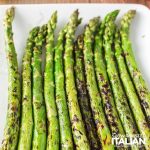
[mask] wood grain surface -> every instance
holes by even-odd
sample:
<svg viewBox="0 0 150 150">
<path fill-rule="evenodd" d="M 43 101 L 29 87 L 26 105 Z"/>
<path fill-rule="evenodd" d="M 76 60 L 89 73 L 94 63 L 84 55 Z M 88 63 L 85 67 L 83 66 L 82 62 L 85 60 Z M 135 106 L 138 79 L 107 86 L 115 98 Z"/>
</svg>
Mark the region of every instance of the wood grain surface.
<svg viewBox="0 0 150 150">
<path fill-rule="evenodd" d="M 38 3 L 36 4 L 45 3 L 132 3 L 141 4 L 145 5 L 150 8 L 150 0 L 0 0 L 0 4 L 31 4 Z"/>
</svg>

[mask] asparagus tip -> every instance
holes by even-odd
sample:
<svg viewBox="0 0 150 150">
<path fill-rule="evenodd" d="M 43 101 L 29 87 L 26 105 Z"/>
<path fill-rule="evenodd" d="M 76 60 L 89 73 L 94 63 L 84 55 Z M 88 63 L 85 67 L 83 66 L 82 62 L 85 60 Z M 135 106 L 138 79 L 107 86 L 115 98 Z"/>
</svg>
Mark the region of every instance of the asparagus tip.
<svg viewBox="0 0 150 150">
<path fill-rule="evenodd" d="M 99 25 L 100 19 L 99 15 L 98 17 L 96 17 L 92 18 L 89 22 L 89 25 L 88 25 L 92 31 L 96 29 L 95 28 Z"/>
<path fill-rule="evenodd" d="M 12 22 L 13 18 L 14 20 L 15 11 L 15 7 L 13 6 L 9 8 L 6 10 L 5 19 L 4 17 L 4 22 Z"/>
<path fill-rule="evenodd" d="M 50 26 L 50 27 L 53 31 L 56 27 L 57 21 L 57 11 L 54 11 L 51 16 L 50 20 L 48 22 L 48 26 Z"/>
<path fill-rule="evenodd" d="M 40 26 L 37 26 L 33 28 L 29 33 L 29 39 L 31 39 L 36 36 L 40 28 L 38 27 Z"/>
<path fill-rule="evenodd" d="M 131 23 L 131 22 L 134 17 L 136 13 L 136 10 L 130 10 L 122 17 L 121 22 L 121 27 L 125 29 L 129 27 Z"/>
<path fill-rule="evenodd" d="M 35 31 L 39 30 L 39 26 L 37 26 L 33 28 L 30 32 L 30 33 Z"/>
<path fill-rule="evenodd" d="M 69 23 L 67 24 L 75 24 L 73 25 L 77 26 L 81 23 L 82 19 L 83 18 L 78 18 L 79 14 L 79 12 L 77 8 L 72 14 L 71 14 Z"/>
<path fill-rule="evenodd" d="M 55 15 L 57 15 L 57 10 L 56 10 L 52 13 Z"/>
<path fill-rule="evenodd" d="M 41 31 L 45 31 L 47 28 L 47 24 L 43 24 L 41 27 Z"/>
<path fill-rule="evenodd" d="M 115 21 L 115 20 L 118 15 L 120 11 L 119 9 L 112 11 L 106 15 L 106 16 L 103 23 L 106 24 L 108 24 L 106 23 L 110 21 L 110 19 L 114 21 Z"/>
<path fill-rule="evenodd" d="M 57 20 L 57 11 L 54 11 L 51 17 L 51 20 L 54 22 L 58 21 Z"/>
<path fill-rule="evenodd" d="M 115 10 L 111 12 L 110 13 L 112 19 L 115 20 L 118 15 L 120 11 L 118 8 L 117 10 Z"/>
<path fill-rule="evenodd" d="M 112 12 L 113 13 L 117 15 L 119 14 L 120 10 L 121 9 L 117 9 Z"/>
<path fill-rule="evenodd" d="M 79 13 L 79 10 L 77 8 L 72 14 L 70 18 L 78 17 Z"/>
<path fill-rule="evenodd" d="M 13 6 L 11 7 L 6 10 L 6 14 L 10 16 L 14 16 L 15 11 L 15 7 Z"/>
<path fill-rule="evenodd" d="M 136 10 L 130 10 L 127 12 L 133 15 L 134 15 L 136 14 Z"/>
<path fill-rule="evenodd" d="M 77 9 L 73 12 L 76 13 L 78 16 L 79 14 L 79 10 Z"/>
</svg>

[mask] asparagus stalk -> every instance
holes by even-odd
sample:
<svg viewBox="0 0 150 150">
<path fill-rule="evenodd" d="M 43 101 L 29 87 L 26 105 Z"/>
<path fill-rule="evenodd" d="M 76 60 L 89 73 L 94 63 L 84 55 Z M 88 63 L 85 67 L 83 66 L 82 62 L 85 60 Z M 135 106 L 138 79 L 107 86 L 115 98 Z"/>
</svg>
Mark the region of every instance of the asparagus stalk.
<svg viewBox="0 0 150 150">
<path fill-rule="evenodd" d="M 74 47 L 73 46 L 75 33 L 76 27 L 80 24 L 81 20 L 82 19 L 78 19 L 78 10 L 74 11 L 70 18 L 70 20 L 67 27 L 66 37 L 65 50 L 65 54 L 64 59 L 65 65 L 66 89 L 68 100 L 69 113 L 71 122 L 72 128 L 73 137 L 76 148 L 77 149 L 83 149 L 87 150 L 90 149 L 89 142 L 86 136 L 84 125 L 81 114 L 79 106 L 77 97 L 77 93 L 75 85 L 74 73 L 73 66 L 74 68 L 73 50 Z"/>
<path fill-rule="evenodd" d="M 145 111 L 146 115 L 148 119 L 149 124 L 150 122 L 150 93 L 144 80 L 136 62 L 132 49 L 132 45 L 130 40 L 129 37 L 129 31 L 131 22 L 135 15 L 135 10 L 130 10 L 124 15 L 121 21 L 121 32 L 120 30 L 121 36 L 122 46 L 124 53 L 124 55 L 126 62 L 128 70 L 133 81 L 136 89 L 141 101 L 141 104 L 143 108 Z"/>
<path fill-rule="evenodd" d="M 47 150 L 59 150 L 59 124 L 58 120 L 56 104 L 55 100 L 54 85 L 54 31 L 56 27 L 57 21 L 57 13 L 56 11 L 52 14 L 51 18 L 48 23 L 48 28 L 46 40 L 46 60 L 44 76 L 44 94 L 46 107 L 48 123 L 47 125 L 48 129 L 47 144 Z"/>
<path fill-rule="evenodd" d="M 46 114 L 45 105 L 43 97 L 42 84 L 42 77 L 41 62 L 42 46 L 45 41 L 45 37 L 47 33 L 47 27 L 48 26 L 44 25 L 40 28 L 40 30 L 36 38 L 35 39 L 35 45 L 33 51 L 32 69 L 33 73 L 33 106 L 34 124 L 33 142 L 32 149 L 35 150 L 45 150 L 46 146 Z"/>
<path fill-rule="evenodd" d="M 103 105 L 105 109 L 105 114 L 106 114 L 111 131 L 114 136 L 119 135 L 119 134 L 123 135 L 125 134 L 120 120 L 118 115 L 114 101 L 113 95 L 112 92 L 110 85 L 110 83 L 107 74 L 106 67 L 103 54 L 103 35 L 105 27 L 105 21 L 109 19 L 113 16 L 117 16 L 119 12 L 120 11 L 116 10 L 106 15 L 106 16 L 103 22 L 101 23 L 100 28 L 98 33 L 95 37 L 94 53 L 94 57 L 96 70 L 96 75 L 98 83 L 98 85 L 102 98 Z"/>
<path fill-rule="evenodd" d="M 115 97 L 115 101 L 118 113 L 119 113 L 120 118 L 122 122 L 122 124 L 127 135 L 133 136 L 133 137 L 138 133 L 134 122 L 132 114 L 129 107 L 125 93 L 124 93 L 122 85 L 118 74 L 118 70 L 117 70 L 113 52 L 112 49 L 113 38 L 115 30 L 116 27 L 114 23 L 114 19 L 110 19 L 106 24 L 106 27 L 104 33 L 104 45 L 106 63 L 108 76 L 110 80 L 113 91 L 114 97 Z M 131 148 L 133 149 L 138 149 L 136 146 L 134 147 Z"/>
<path fill-rule="evenodd" d="M 61 31 L 60 32 L 58 38 L 57 43 L 55 47 L 55 78 L 56 96 L 56 103 L 58 111 L 59 122 L 60 128 L 60 138 L 61 148 L 62 150 L 67 149 L 72 150 L 73 148 L 73 142 L 72 137 L 71 126 L 70 122 L 68 109 L 67 106 L 67 100 L 65 90 L 64 70 L 63 58 L 64 48 L 64 43 L 66 31 L 66 27 Z"/>
<path fill-rule="evenodd" d="M 30 31 L 29 36 L 27 40 L 24 57 L 23 58 L 23 63 L 22 80 L 22 108 L 21 119 L 20 134 L 19 139 L 18 150 L 30 150 L 31 148 L 32 139 L 33 127 L 33 121 L 32 104 L 32 93 L 31 76 L 31 69 L 32 71 L 31 64 L 32 52 L 34 44 L 34 39 L 37 35 L 39 30 L 39 27 L 35 27 Z"/>
<path fill-rule="evenodd" d="M 14 17 L 15 14 L 14 9 L 12 6 L 11 8 L 7 9 L 4 20 L 4 24 L 5 42 L 5 50 L 7 55 L 8 67 L 8 84 L 9 82 L 8 89 L 8 106 L 7 115 L 6 124 L 4 132 L 4 137 L 2 143 L 1 149 L 4 150 L 15 150 L 18 142 L 19 131 L 20 117 L 20 102 L 21 98 L 20 85 L 20 79 L 18 69 L 17 55 L 15 49 L 13 37 L 12 24 Z"/>
<path fill-rule="evenodd" d="M 91 148 L 92 149 L 100 149 L 99 141 L 96 133 L 95 126 L 91 110 L 90 105 L 89 99 L 87 95 L 89 93 L 87 93 L 85 77 L 84 71 L 83 60 L 83 45 L 84 47 L 83 39 L 83 35 L 79 35 L 75 44 L 75 76 L 78 95 L 78 99 L 80 107 L 80 108 L 84 122 L 86 130 L 87 136 L 89 140 Z"/>
<path fill-rule="evenodd" d="M 104 112 L 103 111 L 102 102 L 98 89 L 96 81 L 93 58 L 92 48 L 94 36 L 94 34 L 99 24 L 99 19 L 97 18 L 93 18 L 95 19 L 90 20 L 89 25 L 87 25 L 85 29 L 84 40 L 84 51 L 83 49 L 84 57 L 84 62 L 85 66 L 86 78 L 87 86 L 91 102 L 91 106 L 94 118 L 95 123 L 97 128 L 97 133 L 101 141 L 102 145 L 102 149 L 107 150 L 113 150 L 114 148 L 114 147 L 111 143 L 111 134 L 108 126 L 107 123 Z"/>
<path fill-rule="evenodd" d="M 115 40 L 115 55 L 118 63 L 120 74 L 120 76 L 124 86 L 124 88 L 128 97 L 130 106 L 134 115 L 138 129 L 139 129 L 139 131 L 145 140 L 150 141 L 150 130 L 146 121 L 146 119 L 142 110 L 138 97 L 136 93 L 136 90 L 134 89 L 134 85 L 133 85 L 130 77 L 128 73 L 126 65 L 124 60 L 123 51 L 121 47 L 121 41 L 120 41 L 118 33 L 116 31 Z M 145 146 L 148 149 L 150 149 L 150 143 L 147 142 Z"/>
</svg>

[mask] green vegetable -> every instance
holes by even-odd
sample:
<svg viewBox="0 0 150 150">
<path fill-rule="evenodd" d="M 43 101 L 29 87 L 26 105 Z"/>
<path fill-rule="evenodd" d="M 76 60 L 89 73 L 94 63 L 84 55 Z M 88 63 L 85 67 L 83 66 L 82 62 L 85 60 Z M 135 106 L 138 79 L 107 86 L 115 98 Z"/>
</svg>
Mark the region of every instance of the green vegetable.
<svg viewBox="0 0 150 150">
<path fill-rule="evenodd" d="M 44 25 L 40 28 L 40 30 L 36 38 L 35 39 L 35 45 L 33 51 L 32 67 L 33 75 L 33 106 L 34 124 L 34 130 L 32 148 L 34 150 L 45 150 L 46 146 L 46 112 L 45 105 L 43 97 L 42 82 L 42 77 L 41 62 L 42 46 L 45 41 L 45 39 L 47 32 L 47 27 L 48 26 Z"/>
<path fill-rule="evenodd" d="M 64 150 L 64 149 L 73 150 L 73 142 L 71 128 L 70 120 L 69 115 L 67 104 L 67 100 L 65 90 L 65 86 L 64 69 L 63 59 L 64 49 L 64 43 L 66 31 L 66 26 L 61 32 L 60 30 L 55 48 L 55 84 L 56 90 L 55 88 L 56 94 L 56 101 L 58 113 L 60 129 L 60 141 L 61 149 Z"/>
<path fill-rule="evenodd" d="M 1 147 L 1 150 L 15 150 L 17 146 L 19 133 L 20 115 L 20 106 L 21 98 L 20 83 L 20 79 L 18 69 L 17 55 L 15 49 L 13 37 L 12 24 L 14 17 L 15 13 L 14 11 L 14 7 L 10 7 L 12 8 L 7 9 L 4 20 L 4 26 L 5 44 L 5 50 L 7 55 L 8 69 L 8 84 L 9 82 L 8 89 L 8 108 L 7 113 L 6 124 L 4 132 L 4 136 Z"/>
<path fill-rule="evenodd" d="M 79 106 L 77 97 L 77 93 L 75 85 L 74 72 L 74 67 L 73 69 L 74 64 L 73 53 L 73 47 L 76 27 L 80 24 L 81 20 L 82 19 L 78 19 L 78 10 L 77 10 L 75 11 L 74 11 L 70 18 L 67 28 L 66 36 L 65 51 L 64 59 L 65 67 L 66 91 L 68 99 L 68 102 L 69 112 L 72 128 L 73 137 L 76 148 L 80 150 L 81 149 L 88 150 L 90 149 L 89 142 L 86 136 L 84 125 L 81 114 Z"/>
<path fill-rule="evenodd" d="M 31 70 L 32 72 L 31 64 L 32 54 L 34 43 L 34 39 L 37 35 L 39 30 L 39 27 L 35 27 L 30 31 L 29 36 L 27 40 L 24 57 L 23 57 L 22 82 L 22 106 L 21 119 L 20 134 L 19 139 L 18 150 L 30 150 L 31 148 L 32 141 L 33 125 L 33 121 L 32 104 L 32 91 Z"/>
<path fill-rule="evenodd" d="M 44 94 L 46 107 L 48 123 L 47 124 L 48 129 L 47 144 L 47 150 L 59 150 L 59 124 L 58 120 L 56 104 L 55 100 L 54 85 L 54 31 L 56 27 L 57 21 L 57 12 L 55 11 L 52 15 L 47 25 L 48 29 L 47 30 L 46 45 L 46 60 L 44 76 Z"/>
<path fill-rule="evenodd" d="M 137 134 L 138 134 L 131 111 L 130 110 L 127 99 L 125 94 L 119 77 L 117 68 L 116 67 L 116 63 L 114 58 L 114 54 L 112 48 L 113 40 L 114 40 L 113 38 L 116 26 L 114 23 L 114 17 L 107 22 L 106 23 L 106 27 L 105 29 L 103 39 L 104 37 L 104 45 L 103 43 L 105 53 L 105 57 L 107 69 L 108 76 L 110 80 L 111 85 L 113 92 L 115 100 L 116 107 L 119 114 L 120 119 L 124 128 L 126 134 L 134 137 L 136 133 Z M 133 148 L 134 149 L 139 149 L 135 146 L 131 148 Z"/>
<path fill-rule="evenodd" d="M 121 35 L 123 52 L 121 52 L 122 54 L 125 58 L 128 69 L 137 91 L 141 100 L 141 103 L 147 115 L 147 118 L 150 119 L 150 94 L 144 80 L 136 63 L 132 50 L 131 42 L 128 37 L 129 33 L 129 28 L 132 20 L 135 15 L 135 10 L 130 10 L 124 15 L 121 21 L 121 32 L 120 30 Z M 143 137 L 150 141 L 150 128 L 149 128 L 147 123 L 146 122 L 145 117 L 143 113 L 135 90 L 133 85 L 132 84 L 131 80 L 128 81 L 127 79 L 131 79 L 129 78 L 129 74 L 127 78 L 127 74 L 123 72 L 125 69 L 122 72 L 121 70 L 122 74 L 126 77 L 122 77 L 122 80 L 123 82 L 129 98 L 131 107 L 133 111 L 136 122 L 140 132 Z M 145 145 L 146 149 L 150 149 L 150 143 L 148 141 L 147 144 Z M 117 43 L 117 48 L 119 49 L 118 45 Z M 129 82 L 125 83 L 125 80 Z M 149 124 L 150 122 L 150 120 L 149 119 Z M 126 68 L 126 66 L 123 67 Z"/>
<path fill-rule="evenodd" d="M 78 95 L 78 100 L 84 123 L 86 130 L 87 136 L 89 140 L 91 147 L 91 149 L 100 149 L 99 141 L 96 133 L 94 121 L 92 115 L 91 109 L 90 106 L 90 102 L 87 93 L 85 77 L 84 71 L 83 56 L 83 45 L 84 47 L 83 39 L 83 35 L 79 35 L 75 44 L 75 76 L 77 89 Z"/>
<path fill-rule="evenodd" d="M 93 53 L 92 54 L 94 34 L 95 33 L 97 28 L 99 24 L 99 18 L 95 18 L 91 20 L 90 21 L 88 25 L 87 25 L 85 29 L 84 40 L 84 51 L 83 49 L 84 57 L 84 62 L 85 66 L 86 78 L 87 86 L 90 98 L 90 101 L 93 114 L 95 123 L 97 128 L 97 133 L 101 141 L 102 145 L 102 149 L 107 150 L 113 150 L 114 148 L 114 147 L 111 142 L 111 134 L 109 128 L 107 124 L 107 120 L 106 120 L 102 105 L 102 101 L 99 93 L 96 81 L 95 70 L 94 71 Z"/>
<path fill-rule="evenodd" d="M 117 16 L 119 12 L 120 11 L 116 10 L 106 15 L 106 16 L 103 22 L 101 23 L 100 28 L 97 35 L 95 37 L 94 53 L 94 57 L 95 63 L 97 80 L 99 88 L 102 98 L 103 105 L 105 109 L 105 113 L 107 117 L 108 121 L 111 131 L 114 136 L 119 134 L 124 135 L 125 135 L 121 122 L 118 115 L 114 101 L 114 100 L 110 84 L 107 74 L 107 72 L 104 58 L 103 51 L 103 35 L 105 27 L 105 23 L 107 19 L 107 21 L 113 16 Z"/>
<path fill-rule="evenodd" d="M 124 56 L 122 54 L 123 52 L 121 46 L 121 41 L 120 41 L 118 32 L 116 32 L 115 37 L 115 55 L 118 63 L 120 75 L 122 81 L 124 86 L 124 88 L 128 97 L 129 102 L 130 106 L 135 118 L 137 126 L 140 132 L 143 137 L 149 139 L 150 135 L 150 131 L 144 115 L 142 111 L 141 104 L 140 106 L 139 100 L 133 85 L 130 77 L 128 73 L 124 59 Z"/>
</svg>

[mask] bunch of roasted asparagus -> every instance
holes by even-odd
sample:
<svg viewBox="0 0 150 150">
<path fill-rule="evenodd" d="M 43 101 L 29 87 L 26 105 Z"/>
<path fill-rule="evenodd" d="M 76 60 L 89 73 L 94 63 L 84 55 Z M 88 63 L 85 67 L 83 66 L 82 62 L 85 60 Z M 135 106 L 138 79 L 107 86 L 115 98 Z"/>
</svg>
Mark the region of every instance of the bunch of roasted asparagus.
<svg viewBox="0 0 150 150">
<path fill-rule="evenodd" d="M 75 149 L 80 150 L 111 150 L 116 149 L 116 145 L 112 145 L 112 137 L 120 135 L 129 135 L 133 137 L 139 134 L 146 139 L 146 144 L 141 146 L 135 144 L 128 147 L 123 144 L 118 145 L 117 149 L 130 149 L 134 150 L 143 149 L 150 150 L 150 93 L 140 72 L 136 63 L 132 50 L 131 42 L 129 38 L 129 31 L 131 22 L 135 15 L 135 10 L 130 10 L 122 17 L 119 29 L 115 23 L 119 10 L 112 11 L 106 15 L 104 19 L 100 23 L 100 18 L 96 17 L 90 20 L 86 26 L 82 34 L 75 39 L 75 33 L 78 26 L 81 22 L 79 15 L 78 10 L 74 11 L 70 17 L 69 21 L 59 33 L 56 43 L 54 41 L 55 37 L 54 34 L 57 22 L 57 12 L 53 13 L 49 22 L 41 27 L 36 27 L 30 31 L 26 44 L 25 53 L 23 57 L 22 80 L 20 80 L 18 69 L 17 57 L 13 40 L 12 22 L 14 18 L 14 8 L 12 7 L 7 10 L 4 20 L 5 38 L 5 48 L 7 53 L 9 82 L 7 122 L 4 133 L 4 138 L 2 142 L 1 150 L 46 150 L 71 150 Z M 43 48 L 47 49 L 45 61 L 44 76 L 42 74 L 42 59 L 41 57 Z"/>
</svg>

